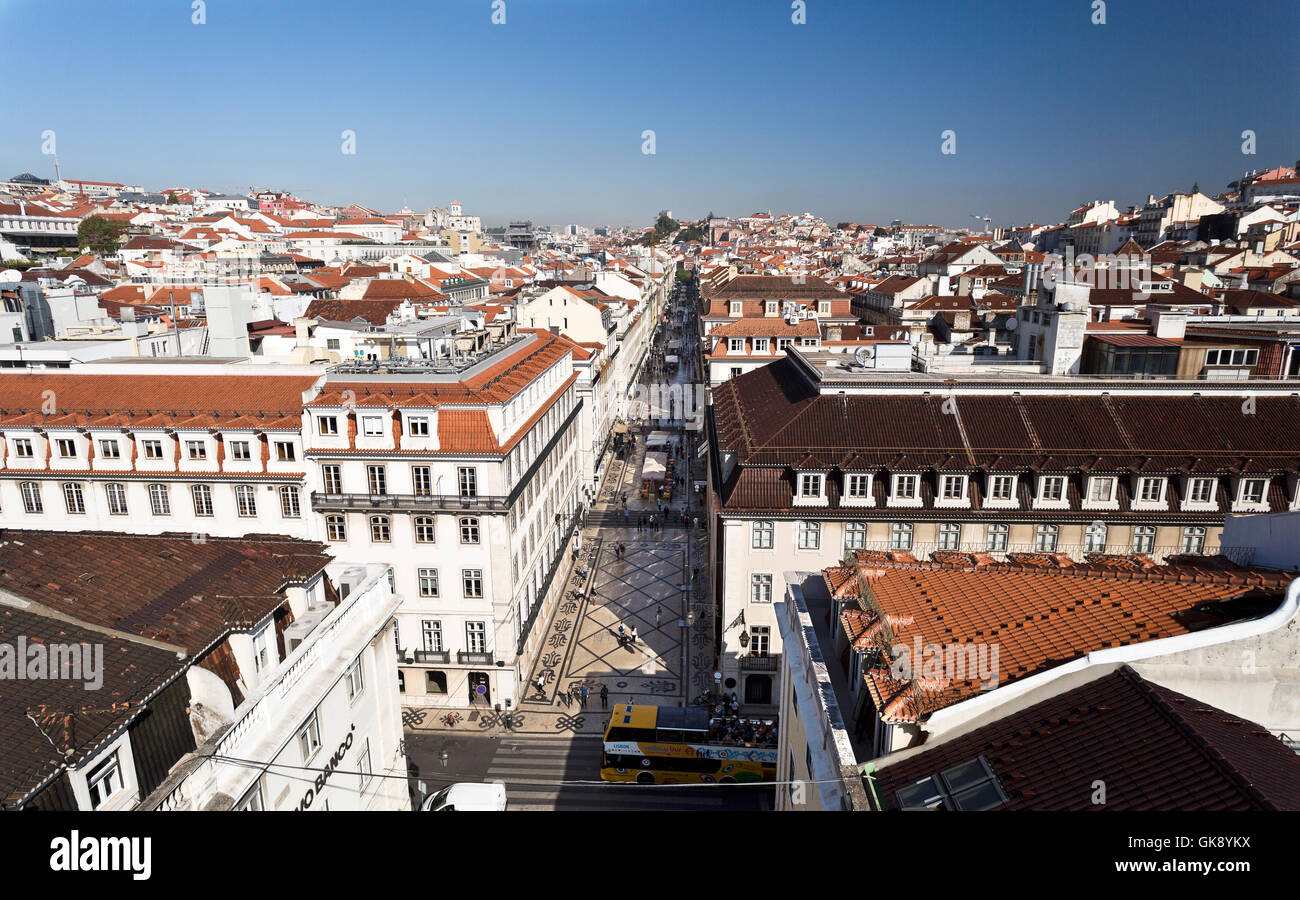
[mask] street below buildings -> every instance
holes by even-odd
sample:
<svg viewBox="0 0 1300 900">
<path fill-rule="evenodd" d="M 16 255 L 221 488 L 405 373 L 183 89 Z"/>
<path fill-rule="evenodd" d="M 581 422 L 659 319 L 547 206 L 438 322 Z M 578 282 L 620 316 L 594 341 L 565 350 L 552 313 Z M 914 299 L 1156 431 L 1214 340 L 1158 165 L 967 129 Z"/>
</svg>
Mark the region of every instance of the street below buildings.
<svg viewBox="0 0 1300 900">
<path fill-rule="evenodd" d="M 423 781 L 426 795 L 455 782 L 505 782 L 509 810 L 566 811 L 626 810 L 631 811 L 765 811 L 773 809 L 774 788 L 770 785 L 643 786 L 600 781 L 601 745 L 600 737 L 572 734 L 553 736 L 474 733 L 467 729 L 464 733 L 408 733 L 405 741 L 414 792 Z M 412 798 L 418 809 L 418 795 Z"/>
</svg>

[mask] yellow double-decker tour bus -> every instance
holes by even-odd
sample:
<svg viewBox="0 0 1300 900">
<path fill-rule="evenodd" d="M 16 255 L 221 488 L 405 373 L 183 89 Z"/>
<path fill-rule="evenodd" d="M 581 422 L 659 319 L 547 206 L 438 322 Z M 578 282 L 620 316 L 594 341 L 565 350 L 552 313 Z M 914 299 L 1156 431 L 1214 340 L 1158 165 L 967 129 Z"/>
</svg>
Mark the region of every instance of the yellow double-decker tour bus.
<svg viewBox="0 0 1300 900">
<path fill-rule="evenodd" d="M 644 784 L 745 783 L 775 780 L 778 753 L 775 743 L 775 728 L 765 729 L 765 739 L 751 742 L 720 740 L 707 711 L 697 708 L 663 707 L 647 705 L 615 704 L 604 738 L 601 778 L 606 781 Z"/>
</svg>

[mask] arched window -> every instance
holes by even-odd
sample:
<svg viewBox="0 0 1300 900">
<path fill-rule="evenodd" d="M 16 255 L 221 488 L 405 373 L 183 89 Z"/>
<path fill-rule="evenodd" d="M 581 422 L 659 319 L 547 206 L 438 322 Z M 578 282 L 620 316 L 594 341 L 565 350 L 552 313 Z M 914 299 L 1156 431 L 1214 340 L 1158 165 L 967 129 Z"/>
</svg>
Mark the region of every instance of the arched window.
<svg viewBox="0 0 1300 900">
<path fill-rule="evenodd" d="M 375 515 L 370 517 L 370 525 L 372 542 L 389 542 L 391 534 L 391 524 L 388 516 L 380 515 Z"/>
<path fill-rule="evenodd" d="M 422 543 L 431 543 L 435 541 L 435 521 L 433 517 L 429 516 L 417 516 L 414 521 L 416 541 Z"/>
</svg>

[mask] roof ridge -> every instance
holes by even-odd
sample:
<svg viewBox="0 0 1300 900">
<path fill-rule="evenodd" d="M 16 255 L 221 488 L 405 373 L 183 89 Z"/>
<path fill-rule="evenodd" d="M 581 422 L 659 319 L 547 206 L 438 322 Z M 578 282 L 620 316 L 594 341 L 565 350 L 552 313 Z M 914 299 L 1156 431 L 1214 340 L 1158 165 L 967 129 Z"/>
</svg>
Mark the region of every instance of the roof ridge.
<svg viewBox="0 0 1300 900">
<path fill-rule="evenodd" d="M 1128 665 L 1123 665 L 1118 672 L 1151 706 L 1154 710 L 1169 722 L 1208 763 L 1222 774 L 1253 802 L 1264 809 L 1276 809 L 1276 805 L 1272 802 L 1225 756 L 1211 744 L 1186 718 L 1155 690 L 1153 685 L 1144 679 Z M 1201 703 L 1221 714 L 1232 715 L 1209 704 Z M 1202 703 L 1189 697 L 1190 702 Z"/>
</svg>

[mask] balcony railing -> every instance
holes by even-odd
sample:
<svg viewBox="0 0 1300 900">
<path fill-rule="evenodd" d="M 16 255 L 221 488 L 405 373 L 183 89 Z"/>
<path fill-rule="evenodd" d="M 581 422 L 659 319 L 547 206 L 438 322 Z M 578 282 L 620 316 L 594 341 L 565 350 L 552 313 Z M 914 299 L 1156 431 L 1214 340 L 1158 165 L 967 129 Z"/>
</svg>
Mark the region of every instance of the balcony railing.
<svg viewBox="0 0 1300 900">
<path fill-rule="evenodd" d="M 758 656 L 746 655 L 739 658 L 740 667 L 742 671 L 765 672 L 776 672 L 779 668 L 779 656 Z"/>
<path fill-rule="evenodd" d="M 914 542 L 907 546 L 897 545 L 889 541 L 868 541 L 858 548 L 844 548 L 843 556 L 852 556 L 855 550 L 909 552 L 919 561 L 928 561 L 932 552 L 987 553 L 999 562 L 1006 561 L 1009 553 L 1048 553 L 1068 555 L 1074 562 L 1083 562 L 1087 554 L 1102 553 L 1113 555 L 1145 555 L 1157 563 L 1163 563 L 1170 556 L 1187 555 L 1224 556 L 1241 565 L 1249 564 L 1251 555 L 1249 548 L 1208 546 L 1201 550 L 1187 549 L 1179 545 L 1156 545 L 1146 549 L 1114 540 L 1101 547 L 1093 548 L 1084 544 L 1059 542 L 1053 546 L 1050 542 L 1011 542 L 999 548 L 990 548 L 987 542 L 978 540 L 955 543 L 929 542 Z"/>
<path fill-rule="evenodd" d="M 471 664 L 492 665 L 494 662 L 494 654 L 491 652 L 481 652 L 457 651 L 457 660 L 458 664 Z"/>
<path fill-rule="evenodd" d="M 314 510 L 376 510 L 409 511 L 500 512 L 508 512 L 508 498 L 501 496 L 483 496 L 465 497 L 453 495 L 381 494 L 359 493 L 334 493 L 312 492 L 311 501 Z"/>
<path fill-rule="evenodd" d="M 450 660 L 450 651 L 443 651 L 416 650 L 413 655 L 416 663 L 428 663 L 447 664 Z"/>
</svg>

